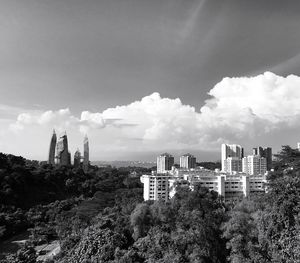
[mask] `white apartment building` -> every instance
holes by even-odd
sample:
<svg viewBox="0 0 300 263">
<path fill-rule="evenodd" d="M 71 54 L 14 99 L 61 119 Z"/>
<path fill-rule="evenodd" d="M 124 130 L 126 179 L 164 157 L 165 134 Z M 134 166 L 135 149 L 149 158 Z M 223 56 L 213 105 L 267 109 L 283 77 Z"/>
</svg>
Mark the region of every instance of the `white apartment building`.
<svg viewBox="0 0 300 263">
<path fill-rule="evenodd" d="M 230 157 L 235 158 L 242 159 L 244 154 L 244 150 L 243 149 L 240 145 L 234 144 L 222 144 L 221 147 L 221 159 L 222 171 L 225 171 L 225 160 Z"/>
<path fill-rule="evenodd" d="M 175 169 L 165 175 L 153 173 L 150 175 L 144 175 L 141 177 L 141 181 L 144 185 L 144 200 L 167 200 L 175 195 L 177 187 L 188 187 L 192 189 L 194 188 L 195 184 L 199 184 L 203 187 L 207 187 L 208 189 L 216 191 L 219 195 L 224 197 L 226 201 L 237 201 L 244 198 L 248 198 L 254 195 L 265 193 L 265 187 L 266 179 L 265 175 L 258 175 L 252 176 L 242 173 L 231 174 L 203 169 L 193 169 L 189 170 Z"/>
<path fill-rule="evenodd" d="M 196 158 L 192 155 L 188 153 L 183 155 L 180 158 L 180 168 L 187 169 L 192 169 L 196 167 Z"/>
<path fill-rule="evenodd" d="M 297 144 L 297 148 L 300 152 L 300 142 L 298 142 Z"/>
<path fill-rule="evenodd" d="M 170 175 L 166 173 L 162 174 L 157 174 L 159 173 L 152 172 L 152 174 L 150 175 L 142 175 L 141 177 L 141 181 L 144 185 L 144 187 L 143 196 L 145 201 L 150 200 L 162 200 L 167 201 L 169 198 L 169 181 Z"/>
<path fill-rule="evenodd" d="M 223 167 L 222 171 L 226 173 L 230 173 L 231 174 L 235 172 L 242 172 L 242 159 L 241 159 L 238 157 L 229 157 L 224 160 L 223 161 Z"/>
<path fill-rule="evenodd" d="M 243 158 L 242 160 L 242 164 L 243 168 L 242 171 L 247 174 L 252 175 L 256 175 L 265 174 L 267 170 L 267 162 L 266 158 L 258 156 L 259 155 L 250 155 L 248 156 Z"/>
<path fill-rule="evenodd" d="M 171 170 L 173 165 L 174 165 L 174 158 L 171 154 L 167 153 L 164 153 L 157 157 L 157 173 L 165 173 Z"/>
</svg>

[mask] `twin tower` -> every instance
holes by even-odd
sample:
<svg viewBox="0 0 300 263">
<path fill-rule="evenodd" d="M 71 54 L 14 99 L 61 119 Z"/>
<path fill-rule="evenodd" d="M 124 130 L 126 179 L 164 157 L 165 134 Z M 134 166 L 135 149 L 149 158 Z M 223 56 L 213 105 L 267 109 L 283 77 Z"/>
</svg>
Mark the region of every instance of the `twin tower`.
<svg viewBox="0 0 300 263">
<path fill-rule="evenodd" d="M 54 129 L 50 144 L 48 163 L 53 165 L 57 164 L 58 165 L 71 165 L 71 155 L 68 149 L 68 142 L 67 135 L 65 132 L 57 141 L 57 137 L 56 134 Z M 85 135 L 83 145 L 84 143 L 84 155 L 82 158 L 80 151 L 78 150 L 75 152 L 74 157 L 74 166 L 79 167 L 81 166 L 81 160 L 83 160 L 82 165 L 85 171 L 86 170 L 87 170 L 89 166 L 89 142 L 87 136 L 86 137 Z"/>
</svg>

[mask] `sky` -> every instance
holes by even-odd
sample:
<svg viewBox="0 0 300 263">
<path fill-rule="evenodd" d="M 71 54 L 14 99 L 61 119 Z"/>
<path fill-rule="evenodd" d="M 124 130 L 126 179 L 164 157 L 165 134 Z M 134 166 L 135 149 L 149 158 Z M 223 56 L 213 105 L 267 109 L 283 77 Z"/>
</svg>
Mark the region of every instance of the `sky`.
<svg viewBox="0 0 300 263">
<path fill-rule="evenodd" d="M 275 153 L 283 145 L 289 144 L 294 147 L 299 140 L 300 121 L 300 29 L 300 2 L 288 0 L 126 0 L 0 0 L 0 152 L 11 153 L 33 159 L 46 160 L 53 128 L 60 134 L 67 130 L 72 157 L 77 147 L 82 150 L 83 137 L 87 132 L 90 142 L 90 160 L 154 160 L 159 153 L 169 151 L 176 156 L 188 152 L 194 153 L 198 160 L 220 160 L 220 143 L 237 143 L 244 146 L 246 153 L 251 153 L 251 148 L 259 145 L 272 147 Z"/>
</svg>

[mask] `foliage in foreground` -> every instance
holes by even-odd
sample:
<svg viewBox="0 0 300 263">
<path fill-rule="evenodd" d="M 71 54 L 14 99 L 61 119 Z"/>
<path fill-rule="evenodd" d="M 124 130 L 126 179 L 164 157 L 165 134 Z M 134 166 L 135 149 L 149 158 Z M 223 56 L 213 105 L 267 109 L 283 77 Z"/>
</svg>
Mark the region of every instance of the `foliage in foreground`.
<svg viewBox="0 0 300 263">
<path fill-rule="evenodd" d="M 44 207 L 41 217 L 37 217 L 37 225 L 44 220 L 47 226 L 51 225 L 61 244 L 62 251 L 54 262 L 124 262 L 167 262 L 205 262 L 262 263 L 281 262 L 285 263 L 300 262 L 300 156 L 300 152 L 284 145 L 282 151 L 276 155 L 275 170 L 269 177 L 268 193 L 264 196 L 248 200 L 244 200 L 233 207 L 226 206 L 219 198 L 215 192 L 210 192 L 206 189 L 198 187 L 193 191 L 184 188 L 178 191 L 174 198 L 167 202 L 141 202 L 141 190 L 127 183 L 118 185 L 119 176 L 103 176 L 98 182 L 96 187 L 98 192 L 91 198 L 79 202 L 74 200 L 69 203 L 64 201 Z M 16 260 L 3 262 L 28 262 L 26 257 L 31 260 L 30 250 L 23 249 L 9 259 Z M 57 216 L 51 218 L 51 211 L 57 211 Z M 107 200 L 108 207 L 104 209 L 105 205 L 102 200 Z M 113 184 L 122 187 L 119 189 L 113 188 Z M 109 188 L 113 193 L 104 191 Z M 70 184 L 75 188 L 77 184 Z"/>
</svg>

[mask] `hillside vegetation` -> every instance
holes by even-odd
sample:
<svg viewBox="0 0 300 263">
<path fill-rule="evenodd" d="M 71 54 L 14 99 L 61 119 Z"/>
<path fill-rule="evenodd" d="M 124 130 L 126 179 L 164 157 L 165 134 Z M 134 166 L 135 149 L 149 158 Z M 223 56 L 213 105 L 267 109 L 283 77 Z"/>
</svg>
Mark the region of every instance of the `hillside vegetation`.
<svg viewBox="0 0 300 263">
<path fill-rule="evenodd" d="M 25 222 L 32 227 L 31 241 L 16 254 L 7 256 L 2 262 L 35 262 L 36 255 L 32 247 L 39 242 L 47 242 L 51 240 L 60 240 L 61 252 L 52 262 L 125 262 L 181 262 L 202 262 L 265 263 L 282 262 L 287 263 L 300 262 L 300 152 L 287 146 L 283 146 L 282 150 L 277 154 L 273 172 L 269 176 L 268 192 L 264 196 L 244 200 L 234 205 L 225 204 L 217 194 L 197 186 L 193 191 L 187 188 L 179 189 L 173 198 L 167 202 L 142 202 L 142 189 L 138 178 L 129 178 L 129 170 L 108 168 L 102 169 L 93 168 L 86 174 L 81 170 L 75 170 L 71 167 L 56 168 L 47 166 L 37 168 L 26 163 L 23 158 L 3 155 L 1 161 L 1 193 L 2 214 L 12 215 L 13 220 Z M 3 235 L 9 233 L 8 229 L 12 229 L 4 217 L 1 217 L 1 226 L 5 221 Z"/>
</svg>

